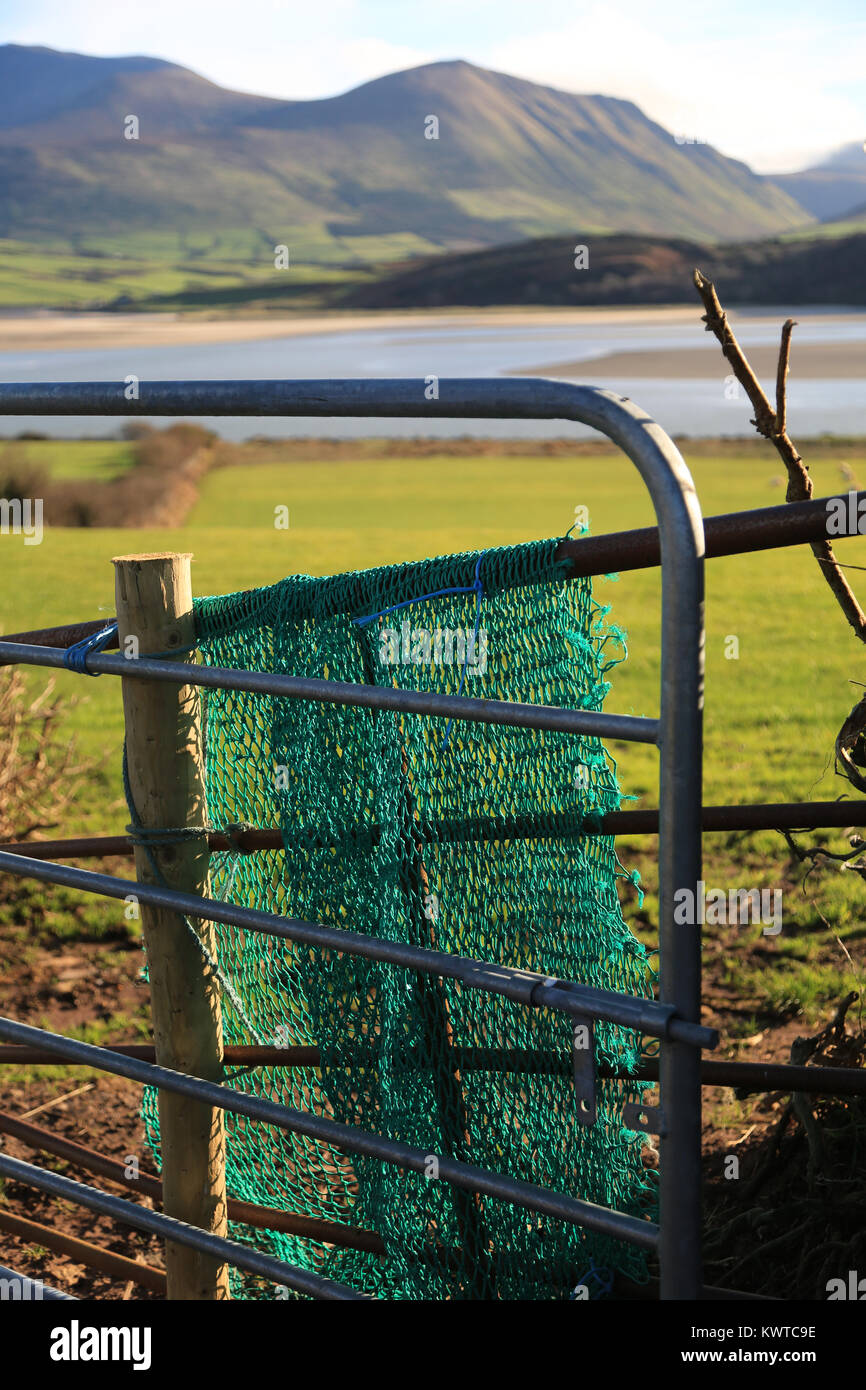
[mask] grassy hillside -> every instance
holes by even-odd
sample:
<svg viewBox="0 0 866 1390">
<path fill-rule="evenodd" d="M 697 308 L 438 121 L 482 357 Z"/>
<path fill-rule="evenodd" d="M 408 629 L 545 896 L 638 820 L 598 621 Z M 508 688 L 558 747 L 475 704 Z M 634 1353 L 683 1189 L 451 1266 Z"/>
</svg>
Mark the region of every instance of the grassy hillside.
<svg viewBox="0 0 866 1390">
<path fill-rule="evenodd" d="M 77 310 L 140 308 L 218 308 L 228 311 L 235 307 L 270 306 L 298 309 L 321 308 L 343 285 L 354 287 L 364 283 L 370 272 L 342 268 L 339 264 L 292 264 L 288 272 L 275 271 L 273 247 L 264 234 L 190 238 L 173 234 L 160 237 L 79 239 L 75 245 L 59 243 L 44 247 L 16 240 L 0 240 L 0 306 L 11 310 L 41 307 Z M 337 258 L 340 249 L 329 244 L 322 252 Z M 380 244 L 376 253 L 386 258 L 389 248 Z"/>
<path fill-rule="evenodd" d="M 669 239 L 626 236 L 576 236 L 541 239 L 469 253 L 441 256 L 397 269 L 365 283 L 346 287 L 339 297 L 343 307 L 401 309 L 448 306 L 673 304 L 694 302 L 693 269 L 698 266 L 723 288 L 726 302 L 738 304 L 866 304 L 866 283 L 862 275 L 866 231 L 838 228 L 835 236 L 802 235 L 728 246 Z M 576 268 L 576 245 L 585 246 L 587 265 Z"/>
<path fill-rule="evenodd" d="M 452 306 L 673 304 L 694 302 L 692 271 L 697 264 L 724 288 L 729 302 L 740 304 L 834 304 L 853 306 L 866 303 L 866 285 L 860 272 L 866 245 L 866 214 L 837 223 L 819 224 L 769 240 L 728 245 L 664 238 L 577 233 L 568 237 L 542 238 L 471 252 L 429 254 L 437 249 L 410 235 L 364 238 L 369 264 L 358 264 L 358 238 L 330 242 L 323 236 L 312 253 L 325 259 L 305 264 L 292 260 L 288 271 L 274 270 L 272 248 L 265 233 L 141 236 L 127 239 L 89 237 L 45 251 L 27 243 L 0 240 L 0 308 L 116 309 L 197 313 L 306 313 L 324 310 L 440 308 Z M 575 246 L 588 247 L 588 268 L 575 268 Z"/>
<path fill-rule="evenodd" d="M 436 63 L 377 79 L 338 97 L 312 101 L 279 101 L 226 91 L 185 69 L 151 59 L 100 59 L 10 45 L 0 48 L 0 237 L 52 242 L 61 224 L 66 236 L 100 234 L 123 239 L 148 234 L 219 233 L 253 227 L 269 247 L 286 242 L 299 263 L 317 262 L 321 243 L 347 243 L 361 263 L 383 236 L 441 248 L 479 246 L 583 228 L 724 239 L 773 233 L 809 222 L 810 216 L 778 186 L 704 144 L 683 145 L 629 101 L 568 93 L 458 61 Z M 135 139 L 125 138 L 125 122 L 131 113 L 139 123 Z"/>
</svg>

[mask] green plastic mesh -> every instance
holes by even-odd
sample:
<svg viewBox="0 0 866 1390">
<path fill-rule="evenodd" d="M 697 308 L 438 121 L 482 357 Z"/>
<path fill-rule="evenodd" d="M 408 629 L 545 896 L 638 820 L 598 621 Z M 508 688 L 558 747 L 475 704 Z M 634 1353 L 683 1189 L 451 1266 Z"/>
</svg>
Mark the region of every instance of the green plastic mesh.
<svg viewBox="0 0 866 1390">
<path fill-rule="evenodd" d="M 232 1076 L 234 1087 L 419 1146 L 432 1156 L 428 1177 L 348 1154 L 326 1144 L 227 1114 L 228 1189 L 237 1198 L 380 1233 L 384 1255 L 234 1226 L 233 1236 L 379 1297 L 391 1299 L 566 1299 L 594 1268 L 645 1278 L 643 1255 L 635 1248 L 492 1198 L 470 1195 L 435 1177 L 435 1155 L 447 1155 L 635 1215 L 654 1216 L 656 1185 L 642 1158 L 642 1139 L 622 1125 L 622 1105 L 642 1093 L 639 1081 L 598 1080 L 598 1118 L 591 1128 L 578 1124 L 571 1061 L 572 1025 L 566 1015 L 519 1005 L 450 981 L 220 925 L 218 959 L 237 996 L 223 994 L 225 1041 L 318 1046 L 322 1069 L 260 1068 Z M 651 994 L 653 976 L 646 952 L 624 924 L 617 891 L 620 870 L 611 837 L 581 833 L 588 819 L 620 805 L 615 766 L 598 739 L 409 715 L 220 690 L 203 692 L 210 824 L 280 826 L 284 849 L 250 855 L 213 855 L 212 894 L 239 904 L 639 995 Z M 267 588 L 197 602 L 194 617 L 204 664 L 455 693 L 557 706 L 601 709 L 618 630 L 608 629 L 588 579 L 565 580 L 554 540 L 327 578 L 293 577 Z M 604 1022 L 596 1027 L 596 1057 L 631 1072 L 640 1055 L 640 1036 Z M 235 1296 L 272 1299 L 275 1287 L 235 1275 Z M 547 1070 L 521 1071 L 508 1052 L 542 1054 Z M 144 1104 L 149 1137 L 158 1152 L 156 1107 L 152 1093 Z M 450 589 L 471 590 L 477 572 L 484 590 L 422 597 Z"/>
</svg>

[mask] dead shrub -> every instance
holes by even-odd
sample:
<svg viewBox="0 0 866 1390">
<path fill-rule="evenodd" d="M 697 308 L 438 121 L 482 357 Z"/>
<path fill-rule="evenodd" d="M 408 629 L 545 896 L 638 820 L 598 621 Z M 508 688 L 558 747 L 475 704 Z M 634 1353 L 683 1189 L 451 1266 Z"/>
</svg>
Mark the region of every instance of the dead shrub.
<svg viewBox="0 0 866 1390">
<path fill-rule="evenodd" d="M 34 696 L 24 676 L 17 668 L 0 672 L 0 841 L 23 840 L 38 832 L 56 828 L 62 822 L 65 810 L 76 800 L 83 777 L 91 768 L 79 760 L 77 749 L 62 725 L 71 703 L 53 695 L 55 683 L 53 678 Z"/>
<path fill-rule="evenodd" d="M 10 501 L 40 498 L 44 498 L 52 486 L 47 471 L 34 466 L 28 460 L 26 445 L 16 442 L 11 442 L 0 453 L 0 496 Z"/>
<path fill-rule="evenodd" d="M 0 454 L 0 496 L 9 500 L 42 498 L 44 523 L 49 526 L 72 527 L 105 527 L 178 526 L 196 500 L 196 481 L 210 466 L 215 435 L 195 423 L 179 423 L 160 431 L 140 422 L 130 422 L 123 435 L 134 443 L 134 463 L 127 473 L 105 482 L 53 481 L 47 471 L 29 464 L 25 444 L 11 442 Z"/>
</svg>

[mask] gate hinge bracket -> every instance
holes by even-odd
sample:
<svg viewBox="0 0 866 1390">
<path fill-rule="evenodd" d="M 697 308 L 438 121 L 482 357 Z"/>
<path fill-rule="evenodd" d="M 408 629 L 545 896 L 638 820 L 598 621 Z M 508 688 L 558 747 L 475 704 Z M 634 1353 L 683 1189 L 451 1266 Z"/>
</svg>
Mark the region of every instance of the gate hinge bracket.
<svg viewBox="0 0 866 1390">
<path fill-rule="evenodd" d="M 572 1051 L 576 1117 L 580 1125 L 589 1127 L 595 1123 L 597 1111 L 594 1024 L 592 1017 L 573 1016 Z"/>
</svg>

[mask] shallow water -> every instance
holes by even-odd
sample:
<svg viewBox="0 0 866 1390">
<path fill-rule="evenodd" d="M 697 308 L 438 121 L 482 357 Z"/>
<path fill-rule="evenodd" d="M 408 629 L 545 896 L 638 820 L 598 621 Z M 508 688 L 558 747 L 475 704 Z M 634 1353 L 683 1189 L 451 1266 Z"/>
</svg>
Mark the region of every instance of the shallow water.
<svg viewBox="0 0 866 1390">
<path fill-rule="evenodd" d="M 627 349 L 651 353 L 687 348 L 706 355 L 707 378 L 685 380 L 671 375 L 620 377 L 597 362 L 576 380 L 601 385 L 633 398 L 671 434 L 701 436 L 750 434 L 750 410 L 742 395 L 733 399 L 725 383 L 727 367 L 716 344 L 705 334 L 696 310 L 695 323 L 617 319 L 614 323 L 510 324 L 470 324 L 439 318 L 389 328 L 367 328 L 242 342 L 165 346 L 0 352 L 0 381 L 119 381 L 132 373 L 142 380 L 349 377 L 494 377 L 565 362 L 576 363 Z M 240 440 L 252 434 L 342 437 L 420 434 L 445 437 L 464 435 L 541 438 L 571 433 L 589 435 L 587 428 L 555 421 L 415 420 L 275 418 L 259 419 L 224 417 L 204 420 L 226 438 Z M 866 434 L 866 381 L 798 379 L 795 370 L 790 380 L 788 416 L 791 433 L 801 438 L 825 433 Z M 760 309 L 731 316 L 744 348 L 778 342 L 781 321 L 790 314 L 798 319 L 795 344 L 866 342 L 866 315 L 862 312 Z M 36 428 L 54 436 L 111 435 L 123 422 L 123 417 L 20 417 L 0 421 L 0 435 Z"/>
</svg>

